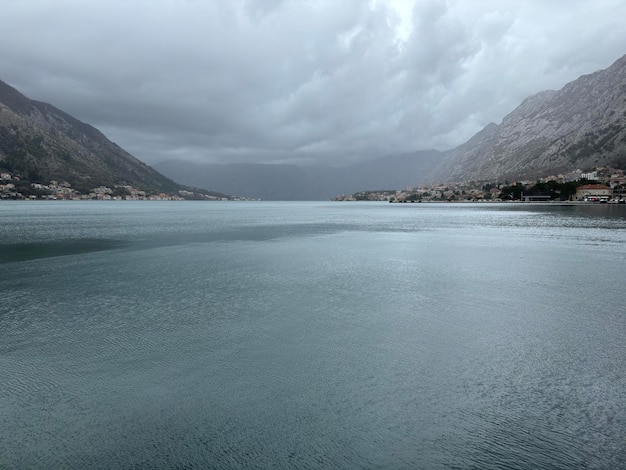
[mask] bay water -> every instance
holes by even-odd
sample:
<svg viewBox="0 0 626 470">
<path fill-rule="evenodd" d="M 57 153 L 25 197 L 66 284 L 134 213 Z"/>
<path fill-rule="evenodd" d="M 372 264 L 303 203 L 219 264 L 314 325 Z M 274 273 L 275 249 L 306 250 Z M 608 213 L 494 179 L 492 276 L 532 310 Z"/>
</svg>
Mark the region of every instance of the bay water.
<svg viewBox="0 0 626 470">
<path fill-rule="evenodd" d="M 414 204 L 305 202 L 1 202 L 0 212 L 0 468 L 435 468 L 517 469 L 626 468 L 626 207 L 618 205 Z"/>
</svg>

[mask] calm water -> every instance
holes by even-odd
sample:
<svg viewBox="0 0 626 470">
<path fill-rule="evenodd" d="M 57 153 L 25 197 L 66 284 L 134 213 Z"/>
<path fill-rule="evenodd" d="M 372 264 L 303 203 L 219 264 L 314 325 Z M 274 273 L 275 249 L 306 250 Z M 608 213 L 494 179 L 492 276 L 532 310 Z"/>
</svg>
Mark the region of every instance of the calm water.
<svg viewBox="0 0 626 470">
<path fill-rule="evenodd" d="M 348 203 L 203 203 L 4 202 L 0 203 L 0 468 L 442 468 L 511 469 L 626 468 L 626 209 L 622 206 L 569 206 Z"/>
</svg>

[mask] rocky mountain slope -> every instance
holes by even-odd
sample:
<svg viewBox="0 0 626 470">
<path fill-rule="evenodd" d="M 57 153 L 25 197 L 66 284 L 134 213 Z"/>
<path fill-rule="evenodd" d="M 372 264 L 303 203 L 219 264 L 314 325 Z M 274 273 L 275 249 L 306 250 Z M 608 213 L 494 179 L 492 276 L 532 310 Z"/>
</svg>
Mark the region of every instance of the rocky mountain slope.
<svg viewBox="0 0 626 470">
<path fill-rule="evenodd" d="M 558 91 L 544 91 L 526 99 L 498 125 L 491 123 L 464 144 L 446 153 L 440 163 L 424 179 L 431 181 L 496 180 L 500 179 L 533 178 L 573 170 L 577 168 L 590 170 L 598 166 L 626 167 L 626 55 L 607 69 L 583 76 L 568 84 Z"/>
<path fill-rule="evenodd" d="M 49 104 L 29 99 L 0 80 L 0 169 L 20 175 L 33 182 L 47 182 L 51 180 L 68 181 L 76 190 L 85 191 L 102 185 L 109 186 L 127 184 L 146 191 L 176 192 L 182 187 L 140 161 L 109 140 L 99 131 Z"/>
</svg>

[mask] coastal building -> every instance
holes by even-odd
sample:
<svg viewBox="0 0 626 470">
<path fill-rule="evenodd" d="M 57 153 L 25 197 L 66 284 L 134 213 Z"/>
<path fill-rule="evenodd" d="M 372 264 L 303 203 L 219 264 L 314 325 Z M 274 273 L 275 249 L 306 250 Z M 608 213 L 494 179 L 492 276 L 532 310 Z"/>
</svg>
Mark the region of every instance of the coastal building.
<svg viewBox="0 0 626 470">
<path fill-rule="evenodd" d="M 581 179 L 582 171 L 578 169 L 572 172 L 568 173 L 567 173 L 562 176 L 561 180 L 564 184 L 566 182 L 577 181 Z"/>
<path fill-rule="evenodd" d="M 522 192 L 521 197 L 522 202 L 549 202 L 552 198 L 550 194 L 543 192 L 530 192 L 526 193 Z"/>
<path fill-rule="evenodd" d="M 613 200 L 617 200 L 621 202 L 623 202 L 626 198 L 626 184 L 623 184 L 613 188 Z"/>
<path fill-rule="evenodd" d="M 576 191 L 575 198 L 576 201 L 608 201 L 612 195 L 612 189 L 608 186 L 597 184 L 586 184 L 578 187 Z"/>
<path fill-rule="evenodd" d="M 594 181 L 598 179 L 598 175 L 597 171 L 591 171 L 593 172 L 583 173 L 581 175 L 581 179 L 586 179 L 592 181 Z"/>
</svg>

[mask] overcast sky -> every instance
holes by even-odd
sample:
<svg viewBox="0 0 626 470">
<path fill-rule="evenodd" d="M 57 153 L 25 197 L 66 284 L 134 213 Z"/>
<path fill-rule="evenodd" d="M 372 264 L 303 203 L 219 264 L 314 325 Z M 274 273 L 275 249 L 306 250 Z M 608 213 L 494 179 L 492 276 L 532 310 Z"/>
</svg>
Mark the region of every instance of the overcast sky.
<svg viewBox="0 0 626 470">
<path fill-rule="evenodd" d="M 498 123 L 526 97 L 544 89 L 556 89 L 583 74 L 605 68 L 626 53 L 626 3 L 622 0 L 85 0 L 2 0 L 0 15 L 0 78 L 31 98 L 46 101 L 103 131 L 112 140 L 148 164 L 170 159 L 218 162 L 311 162 L 340 163 L 431 148 L 443 150 L 459 145 L 491 121 Z"/>
</svg>

